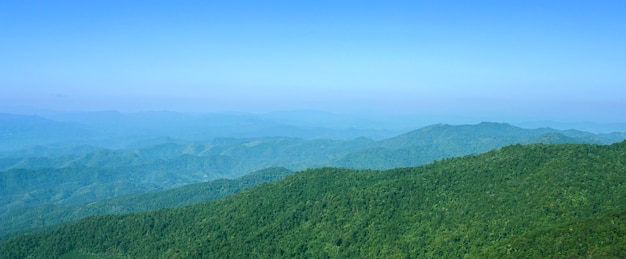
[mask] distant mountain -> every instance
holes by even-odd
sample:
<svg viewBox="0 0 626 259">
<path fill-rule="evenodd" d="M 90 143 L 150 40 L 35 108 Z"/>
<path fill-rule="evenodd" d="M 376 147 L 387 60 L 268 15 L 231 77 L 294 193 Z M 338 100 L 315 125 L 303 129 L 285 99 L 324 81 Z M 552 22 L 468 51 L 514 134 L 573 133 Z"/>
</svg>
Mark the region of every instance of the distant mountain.
<svg viewBox="0 0 626 259">
<path fill-rule="evenodd" d="M 456 126 L 444 124 L 438 124 L 429 126 L 394 137 L 380 141 L 371 148 L 356 151 L 348 154 L 333 163 L 334 166 L 362 169 L 387 169 L 404 166 L 415 166 L 434 161 L 439 159 L 481 153 L 508 145 L 515 144 L 543 143 L 550 144 L 573 143 L 610 144 L 626 139 L 626 134 L 622 133 L 602 134 L 595 134 L 573 130 L 556 130 L 548 128 L 532 129 L 524 129 L 503 123 L 484 122 L 476 125 L 460 125 Z"/>
<path fill-rule="evenodd" d="M 509 146 L 483 154 L 449 159 L 422 166 L 381 171 L 322 168 L 297 173 L 275 183 L 262 185 L 216 201 L 181 208 L 134 214 L 91 217 L 49 232 L 18 237 L 0 244 L 0 250 L 6 258 L 74 256 L 98 256 L 186 258 L 208 257 L 213 258 L 287 257 L 328 258 L 435 258 L 528 258 L 579 257 L 626 258 L 626 177 L 626 141 L 608 146 L 572 144 L 549 145 L 541 144 Z"/>
<path fill-rule="evenodd" d="M 6 114 L 0 113 L 0 156 L 11 156 L 13 152 L 29 149 L 31 153 L 38 149 L 53 145 L 60 150 L 67 150 L 80 145 L 94 146 L 113 149 L 144 147 L 149 145 L 166 144 L 171 142 L 184 143 L 202 141 L 209 141 L 216 138 L 246 138 L 283 137 L 309 139 L 351 139 L 363 136 L 379 139 L 397 134 L 398 130 L 390 130 L 362 119 L 352 121 L 357 124 L 350 125 L 344 120 L 338 120 L 327 113 L 317 116 L 319 124 L 306 123 L 309 113 L 295 121 L 293 116 L 262 115 L 243 113 L 196 113 L 158 112 L 124 113 L 113 111 L 96 112 L 48 113 L 44 116 Z"/>
<path fill-rule="evenodd" d="M 390 137 L 398 131 L 391 131 L 380 127 L 370 128 L 368 123 L 363 123 L 356 127 L 338 123 L 326 114 L 318 116 L 320 122 L 325 121 L 329 123 L 312 124 L 303 122 L 309 121 L 310 113 L 300 115 L 301 120 L 294 120 L 289 117 L 259 114 L 239 113 L 181 113 L 164 111 L 162 112 L 124 113 L 114 112 L 64 113 L 49 117 L 54 120 L 79 124 L 105 136 L 115 136 L 116 143 L 130 145 L 128 137 L 141 138 L 154 138 L 167 136 L 172 138 L 193 141 L 204 141 L 216 138 L 249 138 L 272 137 L 285 137 L 311 139 L 320 138 L 349 139 L 361 136 L 374 137 Z"/>
<path fill-rule="evenodd" d="M 57 144 L 59 143 L 74 144 L 80 143 L 80 140 L 88 138 L 92 136 L 92 132 L 75 124 L 55 121 L 36 116 L 29 116 L 0 113 L 0 152 L 4 152 L 26 148 L 31 146 Z"/>
<path fill-rule="evenodd" d="M 596 122 L 567 122 L 547 121 L 530 121 L 525 122 L 515 123 L 515 125 L 524 128 L 531 128 L 548 127 L 561 130 L 574 129 L 591 132 L 598 134 L 605 134 L 615 132 L 622 132 L 626 131 L 626 122 L 606 122 L 602 123 Z"/>
<path fill-rule="evenodd" d="M 388 139 L 381 141 L 381 146 L 387 148 L 393 148 L 397 149 L 418 146 L 443 146 L 451 150 L 467 150 L 468 145 L 473 146 L 471 152 L 484 152 L 504 145 L 508 145 L 512 142 L 528 143 L 532 143 L 542 139 L 549 140 L 551 138 L 544 138 L 543 135 L 548 134 L 561 134 L 562 136 L 554 140 L 559 141 L 573 140 L 577 141 L 602 142 L 595 134 L 571 130 L 567 131 L 554 130 L 549 128 L 529 129 L 524 129 L 504 123 L 483 122 L 476 125 L 458 125 L 436 124 Z"/>
<path fill-rule="evenodd" d="M 72 161 L 66 161 L 69 165 L 57 168 L 45 168 L 27 169 L 15 168 L 0 172 L 0 213 L 19 207 L 46 204 L 68 205 L 104 199 L 120 195 L 158 190 L 193 183 L 223 178 L 233 178 L 245 174 L 245 169 L 250 167 L 241 167 L 229 157 L 223 156 L 200 156 L 184 155 L 167 160 L 144 161 L 127 153 L 105 152 L 100 152 Z"/>
<path fill-rule="evenodd" d="M 113 198 L 86 203 L 68 206 L 52 205 L 48 204 L 24 207 L 0 214 L 0 240 L 9 235 L 13 235 L 17 232 L 27 232 L 50 227 L 62 223 L 71 222 L 88 216 L 110 214 L 115 214 L 146 211 L 184 206 L 204 202 L 221 198 L 260 184 L 277 181 L 292 173 L 292 171 L 282 168 L 269 168 L 248 174 L 244 176 L 230 180 L 222 179 L 206 182 L 186 185 L 165 190 L 138 194 L 124 195 Z"/>
<path fill-rule="evenodd" d="M 44 157 L 12 157 L 0 158 L 0 214 L 21 208 L 42 205 L 70 205 L 96 201 L 122 195 L 147 192 L 218 179 L 239 177 L 251 172 L 271 167 L 282 166 L 291 170 L 322 166 L 350 151 L 369 146 L 373 141 L 363 138 L 350 141 L 326 140 L 308 140 L 293 138 L 261 138 L 259 139 L 220 139 L 207 143 L 198 143 L 182 144 L 172 143 L 137 149 L 119 150 L 98 149 L 92 152 Z"/>
<path fill-rule="evenodd" d="M 348 139 L 363 136 L 374 139 L 382 139 L 399 134 L 407 129 L 415 128 L 415 125 L 425 125 L 426 123 L 413 120 L 402 120 L 402 124 L 397 122 L 401 120 L 390 120 L 389 116 L 384 117 L 372 115 L 351 115 L 317 111 L 305 110 L 297 111 L 278 111 L 259 115 L 260 118 L 267 120 L 279 122 L 289 125 L 295 125 L 302 128 L 313 129 L 341 129 L 344 133 L 343 138 Z M 332 134 L 326 134 L 318 137 L 333 138 Z M 360 131 L 358 135 L 348 134 L 351 132 L 355 132 Z"/>
<path fill-rule="evenodd" d="M 103 111 L 101 112 L 85 112 L 63 113 L 46 112 L 41 116 L 35 116 L 0 114 L 0 157 L 11 155 L 15 152 L 30 148 L 31 154 L 38 149 L 45 149 L 54 144 L 56 149 L 64 151 L 81 145 L 115 149 L 146 147 L 158 144 L 204 142 L 219 138 L 248 138 L 281 137 L 310 139 L 331 139 L 346 140 L 362 137 L 378 140 L 386 139 L 421 125 L 426 125 L 424 120 L 417 117 L 403 116 L 354 116 L 312 111 L 275 112 L 263 114 L 241 113 L 182 113 L 165 111 L 157 112 L 123 113 L 115 111 Z"/>
</svg>

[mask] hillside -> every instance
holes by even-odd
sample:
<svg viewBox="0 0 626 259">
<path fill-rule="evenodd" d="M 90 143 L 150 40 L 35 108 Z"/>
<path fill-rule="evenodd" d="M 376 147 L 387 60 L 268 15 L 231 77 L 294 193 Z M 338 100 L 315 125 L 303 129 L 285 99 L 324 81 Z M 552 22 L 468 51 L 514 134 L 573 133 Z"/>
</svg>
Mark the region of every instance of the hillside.
<svg viewBox="0 0 626 259">
<path fill-rule="evenodd" d="M 88 216 L 108 214 L 116 214 L 147 211 L 168 208 L 179 207 L 218 199 L 248 188 L 264 183 L 278 181 L 293 172 L 283 168 L 269 168 L 257 171 L 235 179 L 220 179 L 202 183 L 191 184 L 165 190 L 136 194 L 118 196 L 113 198 L 69 206 L 49 205 L 30 206 L 12 210 L 6 213 L 0 214 L 0 236 L 0 240 L 17 232 L 28 232 L 63 223 L 75 221 Z"/>
<path fill-rule="evenodd" d="M 327 165 L 329 161 L 351 151 L 371 145 L 372 141 L 364 138 L 346 141 L 324 139 L 308 140 L 294 138 L 273 137 L 254 139 L 218 139 L 205 143 L 171 143 L 126 150 L 115 150 L 101 149 L 85 152 L 81 148 L 76 154 L 63 154 L 56 156 L 15 156 L 0 158 L 0 214 L 14 209 L 42 205 L 69 205 L 95 201 L 122 195 L 160 190 L 195 183 L 225 178 L 236 178 L 255 171 L 273 167 L 283 167 L 294 170 Z"/>
<path fill-rule="evenodd" d="M 16 208 L 44 204 L 68 205 L 94 201 L 122 195 L 152 191 L 221 178 L 230 178 L 245 174 L 244 173 L 232 174 L 233 161 L 226 157 L 213 156 L 203 157 L 184 155 L 174 159 L 153 161 L 136 164 L 122 159 L 118 156 L 100 159 L 96 166 L 72 166 L 56 168 L 26 169 L 11 169 L 0 173 L 0 213 Z M 102 162 L 103 166 L 97 166 Z"/>
<path fill-rule="evenodd" d="M 385 171 L 362 171 L 328 168 L 309 170 L 292 175 L 279 182 L 259 186 L 217 201 L 175 209 L 167 209 L 147 213 L 91 217 L 51 232 L 19 237 L 0 244 L 0 252 L 5 258 L 50 257 L 66 255 L 106 255 L 110 256 L 182 258 L 196 257 L 219 258 L 279 257 L 346 258 L 380 257 L 389 258 L 426 257 L 456 258 L 461 257 L 618 257 L 625 258 L 626 231 L 624 214 L 626 210 L 626 142 L 609 145 L 546 145 L 510 146 L 483 154 L 445 160 L 418 167 L 396 169 Z"/>
</svg>

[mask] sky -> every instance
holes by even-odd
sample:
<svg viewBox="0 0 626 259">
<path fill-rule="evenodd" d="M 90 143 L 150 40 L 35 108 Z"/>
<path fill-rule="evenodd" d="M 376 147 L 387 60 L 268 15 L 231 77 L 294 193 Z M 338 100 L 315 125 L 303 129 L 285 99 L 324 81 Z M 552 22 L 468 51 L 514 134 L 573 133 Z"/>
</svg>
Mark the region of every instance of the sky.
<svg viewBox="0 0 626 259">
<path fill-rule="evenodd" d="M 0 1 L 0 111 L 21 108 L 66 111 L 116 110 L 126 112 L 165 110 L 189 112 L 217 112 L 221 111 L 266 112 L 281 110 L 317 110 L 341 113 L 411 114 L 461 116 L 490 119 L 545 120 L 615 122 L 626 122 L 626 1 L 322 1 L 118 1 L 112 0 L 62 1 Z"/>
</svg>

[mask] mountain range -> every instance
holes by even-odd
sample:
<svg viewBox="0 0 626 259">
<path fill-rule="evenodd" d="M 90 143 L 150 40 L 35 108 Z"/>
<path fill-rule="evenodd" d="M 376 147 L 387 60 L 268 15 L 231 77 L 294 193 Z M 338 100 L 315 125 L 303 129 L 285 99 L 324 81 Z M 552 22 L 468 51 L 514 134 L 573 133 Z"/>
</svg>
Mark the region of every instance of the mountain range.
<svg viewBox="0 0 626 259">
<path fill-rule="evenodd" d="M 164 137 L 155 144 L 145 142 L 141 145 L 117 149 L 105 148 L 82 144 L 72 145 L 44 145 L 6 153 L 0 157 L 0 223 L 7 223 L 12 218 L 15 223 L 0 236 L 60 222 L 51 220 L 34 224 L 39 217 L 36 212 L 44 207 L 65 210 L 68 206 L 72 209 L 109 198 L 152 192 L 225 178 L 237 178 L 252 172 L 275 167 L 281 167 L 292 172 L 309 168 L 334 167 L 357 169 L 385 169 L 416 166 L 447 158 L 481 153 L 513 144 L 548 143 L 553 144 L 570 143 L 610 144 L 626 139 L 625 133 L 596 134 L 574 130 L 534 129 L 524 129 L 507 124 L 485 122 L 474 125 L 456 125 L 436 124 L 389 138 L 378 140 L 362 137 L 347 140 L 322 138 L 310 139 L 287 137 L 232 138 L 216 138 L 206 141 L 187 141 Z M 94 212 L 83 216 L 101 214 L 107 211 L 89 210 Z"/>
<path fill-rule="evenodd" d="M 280 137 L 300 138 L 309 140 L 322 138 L 347 140 L 362 137 L 378 140 L 385 139 L 447 119 L 429 116 L 405 115 L 351 115 L 314 111 L 287 111 L 255 114 L 230 112 L 214 113 L 183 113 L 167 111 L 124 113 L 115 111 L 83 112 L 22 111 L 21 114 L 0 113 L 0 155 L 10 154 L 17 151 L 54 148 L 55 152 L 67 152 L 79 146 L 92 146 L 115 149 L 145 147 L 153 145 L 174 142 L 196 142 L 208 141 L 218 138 L 247 138 Z M 534 128 L 549 127 L 562 130 L 574 128 L 599 133 L 622 132 L 626 131 L 626 123 L 601 124 L 588 123 L 565 123 L 546 121 L 539 122 L 518 122 L 512 124 L 524 128 Z M 454 124 L 469 124 L 479 120 L 455 119 Z"/>
<path fill-rule="evenodd" d="M 375 139 L 380 139 L 396 135 L 410 127 L 404 126 L 394 126 L 378 124 L 366 119 L 358 119 L 348 116 L 319 112 L 288 112 L 261 114 L 235 113 L 183 113 L 163 111 L 159 112 L 123 113 L 112 111 L 96 112 L 48 113 L 44 115 L 25 115 L 0 113 L 0 153 L 10 154 L 24 149 L 54 146 L 60 149 L 70 149 L 80 145 L 85 145 L 116 149 L 155 145 L 174 141 L 206 141 L 218 138 L 255 138 L 275 136 L 308 139 L 324 138 L 339 139 L 350 139 L 362 136 Z"/>
<path fill-rule="evenodd" d="M 251 188 L 221 199 L 185 207 L 132 214 L 89 217 L 51 231 L 18 237 L 0 243 L 0 254 L 7 258 L 88 256 L 95 257 L 201 258 L 298 257 L 323 258 L 434 258 L 576 258 L 580 257 L 623 258 L 626 254 L 626 142 L 609 145 L 571 144 L 535 144 L 507 146 L 481 154 L 441 160 L 417 167 L 398 168 L 384 171 L 329 168 L 311 169 L 295 173 L 280 181 Z"/>
</svg>

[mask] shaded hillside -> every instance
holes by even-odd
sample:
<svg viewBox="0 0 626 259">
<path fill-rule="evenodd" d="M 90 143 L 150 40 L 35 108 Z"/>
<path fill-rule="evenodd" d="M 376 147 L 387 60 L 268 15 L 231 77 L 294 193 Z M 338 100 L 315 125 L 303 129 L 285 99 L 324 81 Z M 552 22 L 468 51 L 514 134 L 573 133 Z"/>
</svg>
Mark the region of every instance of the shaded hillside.
<svg viewBox="0 0 626 259">
<path fill-rule="evenodd" d="M 372 141 L 364 138 L 347 141 L 321 139 L 317 140 L 309 140 L 277 137 L 254 139 L 217 139 L 208 143 L 197 143 L 181 144 L 173 143 L 128 150 L 116 150 L 98 149 L 92 152 L 42 157 L 10 157 L 0 158 L 0 168 L 4 167 L 4 171 L 0 171 L 0 213 L 27 206 L 78 204 L 128 194 L 152 191 L 223 178 L 235 178 L 260 169 L 280 166 L 293 170 L 327 165 L 329 161 L 351 151 L 371 145 Z"/>
<path fill-rule="evenodd" d="M 621 215 L 626 211 L 626 142 L 608 146 L 592 145 L 547 145 L 511 146 L 479 155 L 449 159 L 418 167 L 379 171 L 361 171 L 328 168 L 309 170 L 292 175 L 279 182 L 260 186 L 217 201 L 176 209 L 137 214 L 91 217 L 51 232 L 16 238 L 0 244 L 0 251 L 8 258 L 88 254 L 176 258 L 274 257 L 347 258 L 382 257 L 386 258 L 435 257 L 445 258 L 478 257 L 499 253 L 509 245 L 521 245 L 503 252 L 513 258 L 529 256 L 524 249 L 530 237 L 540 237 L 542 241 L 532 244 L 538 257 L 593 256 L 596 251 L 601 255 L 625 257 L 623 246 L 626 235 L 622 226 L 626 223 Z M 593 249 L 580 249 L 575 239 L 559 239 L 559 230 L 585 223 L 581 230 L 592 230 L 586 240 L 592 241 Z"/>
<path fill-rule="evenodd" d="M 16 209 L 0 215 L 0 238 L 19 231 L 23 232 L 34 229 L 77 220 L 88 216 L 108 214 L 115 214 L 146 211 L 184 206 L 221 198 L 235 193 L 241 190 L 264 183 L 278 181 L 293 172 L 283 168 L 270 168 L 259 171 L 234 179 L 220 179 L 208 182 L 187 185 L 161 191 L 138 194 L 126 195 L 104 200 L 97 201 L 84 204 L 70 206 L 44 205 Z"/>
<path fill-rule="evenodd" d="M 103 164 L 103 166 L 76 166 L 56 168 L 28 169 L 11 169 L 0 173 L 0 213 L 13 208 L 43 204 L 54 204 L 61 205 L 75 204 L 113 197 L 119 195 L 144 192 L 179 186 L 186 184 L 222 178 L 230 178 L 245 174 L 243 172 L 234 175 L 232 171 L 236 164 L 230 158 L 217 156 L 201 157 L 184 155 L 178 158 L 167 160 L 161 160 L 145 163 L 135 163 L 122 159 L 118 156 L 104 158 L 95 164 Z"/>
</svg>

